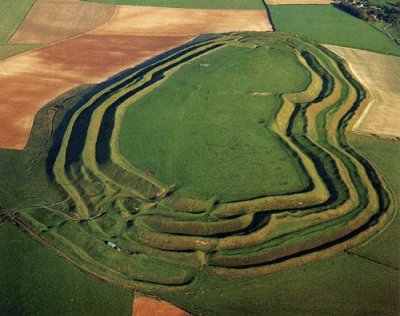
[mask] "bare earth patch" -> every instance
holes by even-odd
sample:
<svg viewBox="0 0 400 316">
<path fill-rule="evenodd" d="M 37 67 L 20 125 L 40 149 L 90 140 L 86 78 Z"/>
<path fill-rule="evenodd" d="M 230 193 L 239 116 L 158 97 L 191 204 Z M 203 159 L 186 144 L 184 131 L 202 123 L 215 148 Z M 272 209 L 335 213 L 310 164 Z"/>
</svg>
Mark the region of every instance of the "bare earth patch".
<svg viewBox="0 0 400 316">
<path fill-rule="evenodd" d="M 112 34 L 126 34 L 126 33 L 138 35 L 194 35 L 208 33 L 219 33 L 239 31 L 272 31 L 272 27 L 268 20 L 266 10 L 206 10 L 151 7 L 133 6 L 118 6 L 114 15 L 109 22 L 95 30 L 91 33 Z"/>
<path fill-rule="evenodd" d="M 115 7 L 111 5 L 108 5 L 71 0 L 37 0 L 18 30 L 10 40 L 11 43 L 50 43 L 73 37 L 87 32 L 103 24 L 112 17 Z"/>
<path fill-rule="evenodd" d="M 0 148 L 15 149 L 24 149 L 29 138 L 34 118 L 38 110 L 59 95 L 83 83 L 98 83 L 123 70 L 134 66 L 154 56 L 178 46 L 203 33 L 214 33 L 236 31 L 267 31 L 272 29 L 265 11 L 209 10 L 198 10 L 123 6 L 117 9 L 113 17 L 107 22 L 89 33 L 33 51 L 4 60 L 0 64 L 0 124 L 1 128 L 0 139 Z"/>
<path fill-rule="evenodd" d="M 153 298 L 144 296 L 140 296 L 136 293 L 133 304 L 133 311 L 132 315 L 135 316 L 192 316 L 188 312 L 184 311 L 177 307 L 165 301 L 160 300 Z"/>
<path fill-rule="evenodd" d="M 320 4 L 328 4 L 333 3 L 333 0 L 264 0 L 264 2 L 268 5 L 291 5 L 291 4 L 296 5 L 305 4 L 303 5 Z"/>
<path fill-rule="evenodd" d="M 46 104 L 59 95 L 83 83 L 93 83 L 100 82 L 118 72 L 140 63 L 153 56 L 177 46 L 191 39 L 191 37 L 149 37 L 122 35 L 85 35 L 73 40 L 67 41 L 32 52 L 5 60 L 0 67 L 0 84 L 1 88 L 0 99 L 0 124 L 1 128 L 0 139 L 0 148 L 17 149 L 24 149 L 28 140 L 35 115 Z"/>
<path fill-rule="evenodd" d="M 393 56 L 369 52 L 361 50 L 325 45 L 330 49 L 347 61 L 352 72 L 356 77 L 371 94 L 371 100 L 355 124 L 353 129 L 357 132 L 378 135 L 382 137 L 393 138 L 400 138 L 400 57 Z"/>
</svg>

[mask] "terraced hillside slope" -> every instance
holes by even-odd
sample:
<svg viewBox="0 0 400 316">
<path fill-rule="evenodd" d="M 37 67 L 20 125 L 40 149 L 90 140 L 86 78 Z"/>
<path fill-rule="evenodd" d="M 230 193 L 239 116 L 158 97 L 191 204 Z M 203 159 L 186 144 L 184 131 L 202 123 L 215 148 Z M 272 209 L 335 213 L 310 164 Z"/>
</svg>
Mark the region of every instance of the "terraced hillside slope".
<svg viewBox="0 0 400 316">
<path fill-rule="evenodd" d="M 4 214 L 83 269 L 99 277 L 122 286 L 149 292 L 205 290 L 201 281 L 211 276 L 224 284 L 224 279 L 253 280 L 260 276 L 329 257 L 355 246 L 375 235 L 389 224 L 395 212 L 394 197 L 382 175 L 348 143 L 347 131 L 354 125 L 353 117 L 365 98 L 365 92 L 360 84 L 352 78 L 338 57 L 326 49 L 289 35 L 252 33 L 224 35 L 202 38 L 94 87 L 89 87 L 52 104 L 58 111 L 56 116 L 49 115 L 51 107 L 44 109 L 38 117 L 30 145 L 36 152 L 1 152 L 4 163 L 0 170 L 1 204 L 7 209 Z M 226 49 L 233 51 L 231 55 L 247 50 L 247 58 L 251 59 L 261 50 L 273 59 L 282 54 L 293 57 L 311 79 L 304 87 L 285 92 L 279 89 L 240 91 L 248 93 L 262 93 L 242 100 L 250 107 L 259 98 L 265 98 L 265 107 L 271 106 L 271 98 L 280 104 L 279 110 L 273 111 L 263 120 L 253 122 L 274 135 L 289 156 L 289 161 L 297 161 L 303 171 L 302 176 L 308 185 L 298 191 L 276 194 L 268 192 L 248 199 L 225 200 L 203 199 L 179 194 L 179 184 L 163 184 L 151 174 L 132 165 L 121 153 L 121 126 L 125 113 L 146 95 L 179 78 L 187 66 L 198 65 L 202 70 L 203 59 L 221 53 Z M 16 171 L 7 162 L 16 158 L 21 169 Z M 257 87 L 261 75 L 248 78 Z M 208 78 L 221 82 L 217 71 Z M 54 123 L 49 131 L 49 119 Z M 230 181 L 238 181 L 233 174 Z M 224 60 L 229 67 L 229 56 Z M 138 137 L 132 128 L 132 137 Z M 267 137 L 265 147 L 271 142 Z"/>
<path fill-rule="evenodd" d="M 354 130 L 363 133 L 378 135 L 382 137 L 397 139 L 400 138 L 400 128 L 399 124 L 400 120 L 400 57 L 391 56 L 335 46 L 326 46 L 347 61 L 352 72 L 363 85 L 367 88 L 371 95 L 371 100 L 360 118 L 354 126 Z"/>
<path fill-rule="evenodd" d="M 264 10 L 250 11 L 198 10 L 136 7 L 120 7 L 109 22 L 89 33 L 64 41 L 0 62 L 0 84 L 2 88 L 0 95 L 1 108 L 0 119 L 2 130 L 0 137 L 0 148 L 15 149 L 23 149 L 28 141 L 34 117 L 39 109 L 59 95 L 81 84 L 98 83 L 117 73 L 182 44 L 202 33 L 241 31 L 267 31 L 271 28 Z M 92 58 L 95 51 L 97 58 Z M 67 33 L 60 31 L 60 35 Z M 22 89 L 25 93 L 21 94 Z"/>
</svg>

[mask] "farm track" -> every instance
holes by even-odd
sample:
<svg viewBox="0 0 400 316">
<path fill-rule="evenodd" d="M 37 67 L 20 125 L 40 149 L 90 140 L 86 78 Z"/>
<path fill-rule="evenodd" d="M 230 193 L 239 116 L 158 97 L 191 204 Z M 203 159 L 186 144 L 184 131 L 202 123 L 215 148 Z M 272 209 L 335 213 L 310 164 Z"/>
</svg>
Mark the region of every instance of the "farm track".
<svg viewBox="0 0 400 316">
<path fill-rule="evenodd" d="M 232 34 L 202 41 L 184 47 L 165 57 L 104 84 L 98 92 L 82 103 L 67 123 L 52 170 L 56 182 L 70 198 L 65 203 L 53 206 L 66 215 L 57 214 L 58 222 L 55 226 L 41 223 L 35 212 L 20 211 L 14 215 L 20 220 L 28 223 L 43 236 L 77 262 L 128 287 L 139 288 L 153 287 L 175 289 L 185 288 L 195 282 L 198 271 L 230 276 L 255 275 L 274 272 L 331 256 L 358 244 L 384 228 L 390 221 L 395 211 L 394 200 L 387 185 L 378 172 L 347 143 L 346 131 L 354 124 L 352 118 L 365 97 L 365 91 L 350 75 L 334 54 L 295 37 L 285 36 L 281 38 L 255 34 L 251 35 Z M 302 65 L 309 71 L 312 81 L 306 90 L 295 94 L 282 94 L 281 99 L 282 105 L 272 124 L 266 127 L 275 132 L 308 174 L 309 185 L 306 190 L 285 195 L 259 197 L 251 200 L 222 203 L 175 197 L 177 186 L 167 187 L 128 163 L 120 153 L 118 146 L 119 134 L 125 108 L 154 89 L 186 63 L 229 45 L 251 45 L 258 42 L 282 45 L 293 51 Z M 103 243 L 111 238 L 121 251 L 108 247 Z M 42 214 L 52 210 L 41 209 Z"/>
</svg>

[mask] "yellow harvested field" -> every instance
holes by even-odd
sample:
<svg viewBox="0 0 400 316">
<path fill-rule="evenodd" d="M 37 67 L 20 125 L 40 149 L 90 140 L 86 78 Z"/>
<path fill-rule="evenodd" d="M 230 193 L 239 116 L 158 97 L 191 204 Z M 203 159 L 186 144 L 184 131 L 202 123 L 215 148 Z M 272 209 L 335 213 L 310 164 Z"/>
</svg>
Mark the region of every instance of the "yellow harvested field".
<svg viewBox="0 0 400 316">
<path fill-rule="evenodd" d="M 195 35 L 207 33 L 219 33 L 239 31 L 272 31 L 272 25 L 270 24 L 265 10 L 210 10 L 184 9 L 153 7 L 132 6 L 120 6 L 116 8 L 114 16 L 104 25 L 91 32 L 93 34 L 126 34 L 167 36 L 190 35 Z"/>
<path fill-rule="evenodd" d="M 303 5 L 322 4 L 328 4 L 333 3 L 333 0 L 264 0 L 264 2 L 268 5 L 298 5 L 305 4 Z"/>
<path fill-rule="evenodd" d="M 10 40 L 11 43 L 52 43 L 79 35 L 87 32 L 105 23 L 112 17 L 115 7 L 112 5 L 108 5 L 72 0 L 37 0 L 18 30 Z"/>
<path fill-rule="evenodd" d="M 98 83 L 117 73 L 134 66 L 161 53 L 183 44 L 200 34 L 237 31 L 265 31 L 272 30 L 265 11 L 209 10 L 201 10 L 122 6 L 116 9 L 112 18 L 108 22 L 85 34 L 33 51 L 6 59 L 0 62 L 0 83 L 1 87 L 0 98 L 0 148 L 15 149 L 24 149 L 29 139 L 34 118 L 37 112 L 49 102 L 61 94 L 83 83 Z M 51 32 L 47 33 L 42 24 L 31 37 L 32 42 L 51 38 Z M 47 10 L 53 10 L 47 13 L 48 19 L 57 9 L 48 5 Z M 56 34 L 61 37 L 73 34 L 60 30 Z M 77 4 L 74 0 L 69 1 L 64 0 L 55 2 Z M 40 36 L 41 32 L 48 35 Z"/>
<path fill-rule="evenodd" d="M 371 98 L 370 102 L 365 109 L 360 115 L 358 120 L 355 124 L 353 130 L 360 133 L 373 134 L 388 138 L 400 138 L 400 57 L 393 56 L 369 52 L 355 49 L 326 45 L 331 50 L 346 60 L 352 73 L 360 81 L 370 94 Z"/>
</svg>

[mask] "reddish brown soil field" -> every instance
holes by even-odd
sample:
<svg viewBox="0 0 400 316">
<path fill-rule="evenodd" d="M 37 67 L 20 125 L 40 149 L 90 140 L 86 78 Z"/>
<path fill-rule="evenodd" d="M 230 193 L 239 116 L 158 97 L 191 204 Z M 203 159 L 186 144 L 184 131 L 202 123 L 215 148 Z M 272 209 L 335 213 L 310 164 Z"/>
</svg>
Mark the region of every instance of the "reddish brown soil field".
<svg viewBox="0 0 400 316">
<path fill-rule="evenodd" d="M 216 33 L 236 31 L 267 31 L 272 30 L 265 11 L 209 10 L 177 9 L 128 6 L 121 6 L 116 9 L 114 15 L 109 21 L 88 33 L 62 42 L 4 60 L 0 64 L 0 83 L 1 87 L 0 100 L 0 148 L 15 149 L 24 149 L 28 141 L 33 121 L 38 110 L 59 95 L 83 83 L 98 83 L 123 70 L 134 66 L 156 55 L 178 46 L 203 33 Z M 42 31 L 45 37 L 49 36 L 43 23 L 39 21 L 31 36 L 31 40 L 37 40 Z M 48 5 L 42 13 L 44 22 L 54 13 L 54 6 Z M 62 29 L 56 36 L 72 34 Z M 29 41 L 29 32 L 24 34 L 28 37 L 24 39 Z M 72 23 L 68 22 L 65 27 L 70 27 Z M 32 22 L 37 18 L 32 15 Z M 54 21 L 53 26 L 60 22 Z M 72 28 L 73 32 L 79 30 Z M 71 0 L 70 3 L 77 3 Z"/>
<path fill-rule="evenodd" d="M 0 95 L 0 124 L 1 128 L 0 139 L 0 148 L 15 149 L 23 149 L 28 141 L 34 118 L 38 110 L 57 96 L 82 83 L 93 83 L 102 81 L 118 72 L 138 64 L 153 56 L 177 46 L 191 39 L 191 37 L 185 36 L 170 37 L 115 35 L 85 35 L 75 39 L 57 44 L 32 52 L 5 60 L 0 66 L 0 86 L 2 87 Z"/>
<path fill-rule="evenodd" d="M 135 295 L 133 306 L 133 311 L 132 315 L 135 316 L 192 316 L 188 312 L 184 311 L 177 307 L 165 301 L 159 300 L 153 298 L 142 296 Z"/>
</svg>

